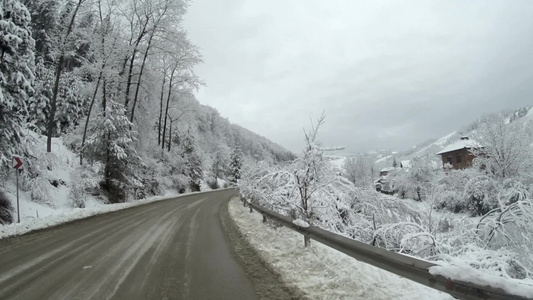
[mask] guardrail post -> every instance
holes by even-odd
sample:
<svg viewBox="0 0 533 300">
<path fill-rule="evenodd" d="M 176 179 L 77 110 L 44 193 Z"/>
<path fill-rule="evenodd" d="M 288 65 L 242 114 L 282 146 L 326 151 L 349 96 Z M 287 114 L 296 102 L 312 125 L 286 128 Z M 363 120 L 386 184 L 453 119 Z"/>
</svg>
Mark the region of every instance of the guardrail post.
<svg viewBox="0 0 533 300">
<path fill-rule="evenodd" d="M 310 246 L 310 237 L 309 237 L 306 235 L 304 235 L 304 246 L 306 247 Z"/>
</svg>

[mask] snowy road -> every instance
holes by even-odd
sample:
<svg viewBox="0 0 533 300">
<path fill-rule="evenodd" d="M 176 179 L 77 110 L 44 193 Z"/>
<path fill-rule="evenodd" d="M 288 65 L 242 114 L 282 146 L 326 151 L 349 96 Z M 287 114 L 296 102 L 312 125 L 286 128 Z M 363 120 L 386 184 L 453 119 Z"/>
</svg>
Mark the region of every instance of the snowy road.
<svg viewBox="0 0 533 300">
<path fill-rule="evenodd" d="M 211 193 L 197 194 L 166 201 L 161 201 L 83 220 L 54 228 L 17 237 L 0 240 L 0 299 L 128 299 L 258 299 L 252 284 L 238 262 L 234 259 L 220 222 L 219 209 L 234 194 L 233 189 Z"/>
</svg>

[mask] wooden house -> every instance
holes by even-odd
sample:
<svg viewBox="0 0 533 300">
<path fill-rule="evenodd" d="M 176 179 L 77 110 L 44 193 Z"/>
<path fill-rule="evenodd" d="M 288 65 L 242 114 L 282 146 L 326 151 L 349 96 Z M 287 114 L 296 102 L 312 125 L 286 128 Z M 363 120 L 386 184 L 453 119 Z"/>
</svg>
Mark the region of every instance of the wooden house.
<svg viewBox="0 0 533 300">
<path fill-rule="evenodd" d="M 482 146 L 477 142 L 466 137 L 460 137 L 462 138 L 458 141 L 449 145 L 439 152 L 438 151 L 437 155 L 441 155 L 443 167 L 450 165 L 454 169 L 462 169 L 470 167 L 475 156 L 471 152 L 472 149 L 478 149 Z"/>
</svg>

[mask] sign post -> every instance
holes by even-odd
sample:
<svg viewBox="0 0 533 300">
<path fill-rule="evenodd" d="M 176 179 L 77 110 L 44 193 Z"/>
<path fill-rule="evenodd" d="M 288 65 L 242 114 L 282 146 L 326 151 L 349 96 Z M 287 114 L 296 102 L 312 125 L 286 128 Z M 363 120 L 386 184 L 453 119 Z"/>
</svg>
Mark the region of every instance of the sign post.
<svg viewBox="0 0 533 300">
<path fill-rule="evenodd" d="M 14 156 L 14 164 L 13 166 L 15 170 L 16 174 L 16 178 L 17 194 L 17 211 L 18 223 L 20 223 L 20 214 L 19 195 L 19 173 L 22 168 L 23 164 L 21 158 L 17 156 Z"/>
</svg>

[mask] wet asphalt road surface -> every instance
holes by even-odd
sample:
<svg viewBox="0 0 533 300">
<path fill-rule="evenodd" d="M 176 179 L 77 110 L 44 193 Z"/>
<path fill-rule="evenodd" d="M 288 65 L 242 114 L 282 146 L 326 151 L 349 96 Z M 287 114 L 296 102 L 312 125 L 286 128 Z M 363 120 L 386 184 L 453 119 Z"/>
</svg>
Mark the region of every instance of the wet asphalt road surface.
<svg viewBox="0 0 533 300">
<path fill-rule="evenodd" d="M 152 203 L 93 217 L 16 237 L 0 240 L 0 299 L 153 299 L 259 299 L 254 285 L 234 253 L 221 224 L 219 211 L 236 192 L 235 190 L 223 190 L 217 192 L 196 194 Z M 274 289 L 277 283 L 270 283 Z"/>
</svg>

